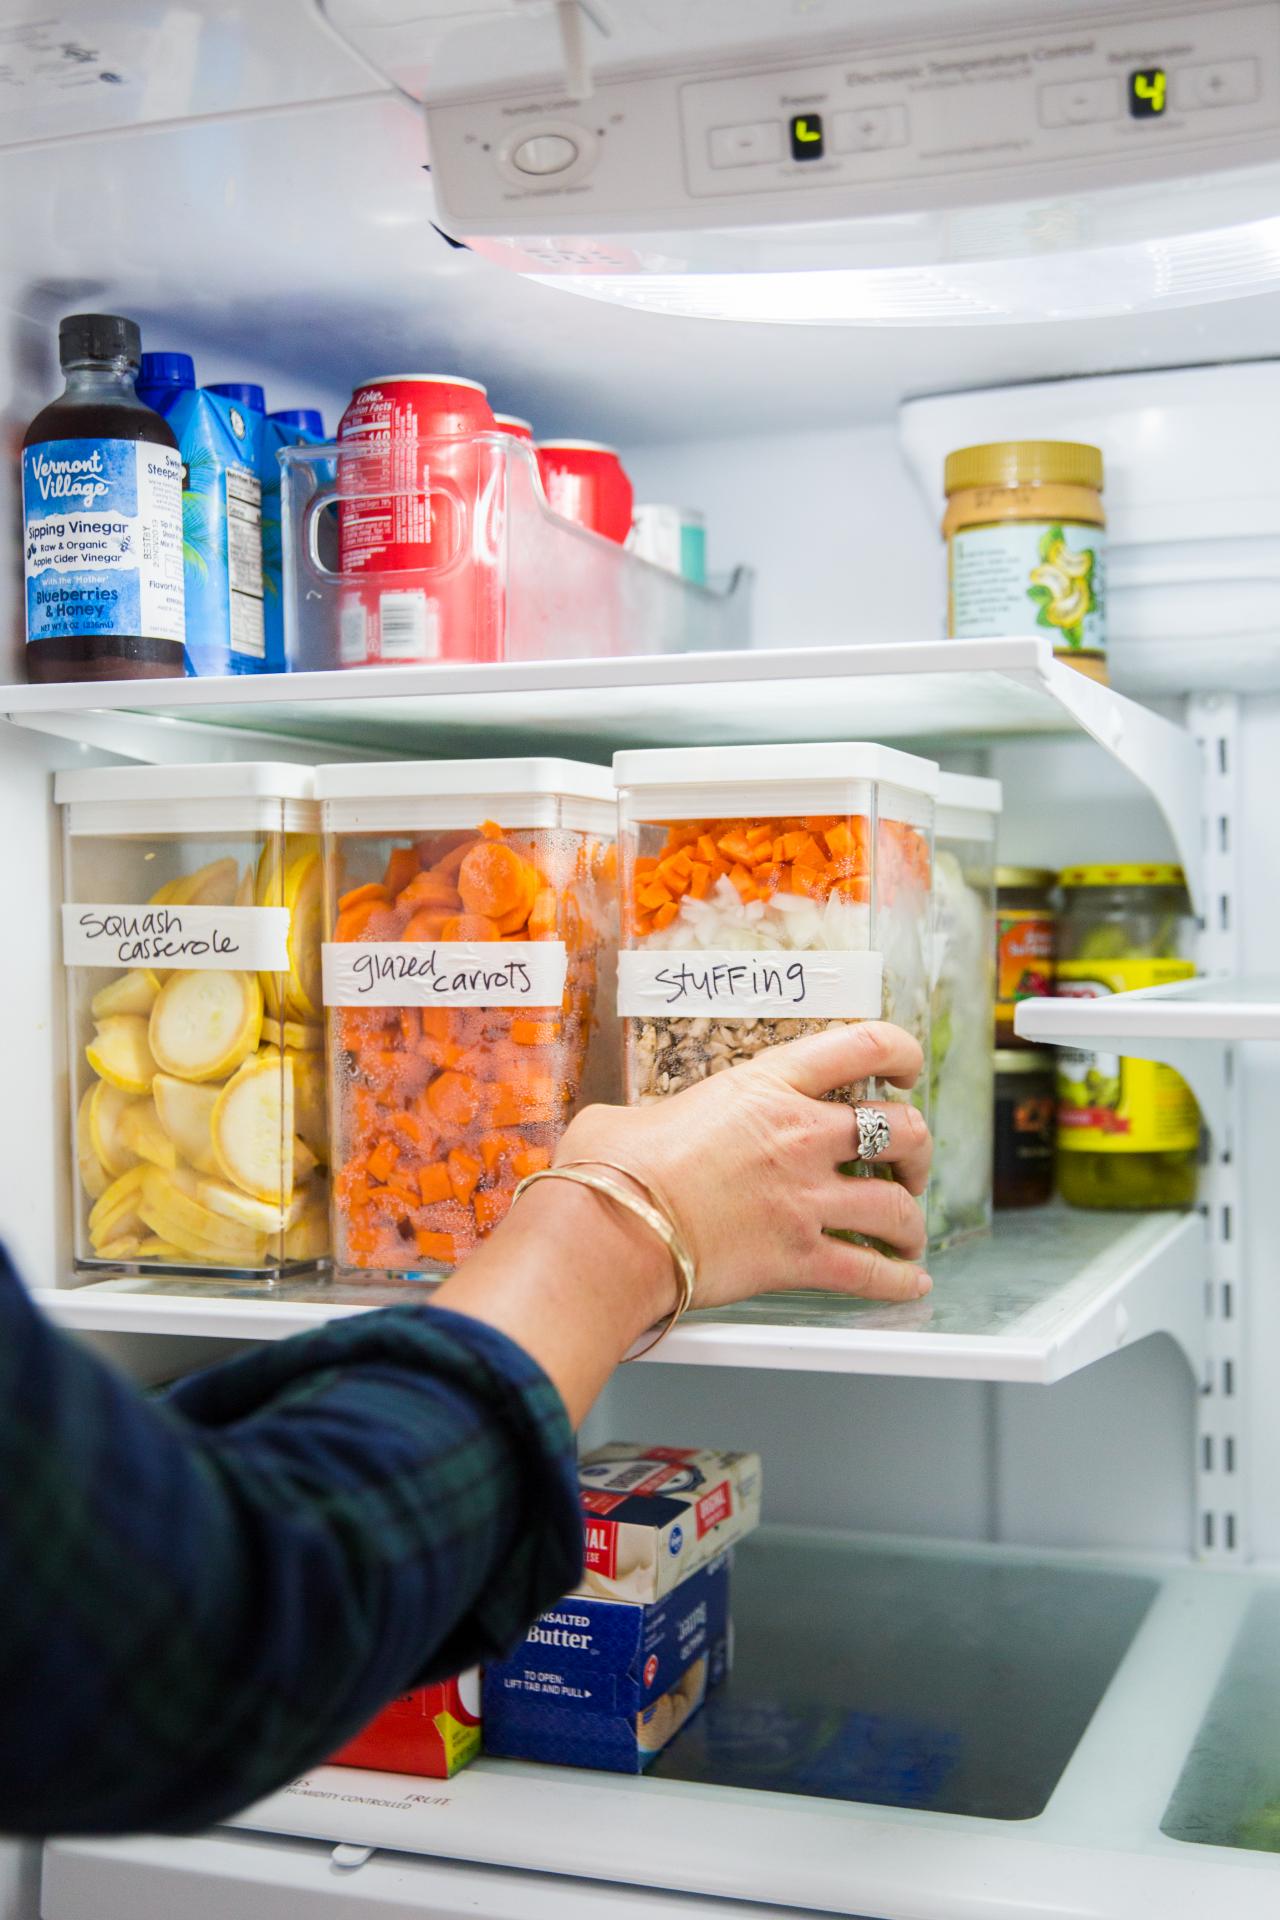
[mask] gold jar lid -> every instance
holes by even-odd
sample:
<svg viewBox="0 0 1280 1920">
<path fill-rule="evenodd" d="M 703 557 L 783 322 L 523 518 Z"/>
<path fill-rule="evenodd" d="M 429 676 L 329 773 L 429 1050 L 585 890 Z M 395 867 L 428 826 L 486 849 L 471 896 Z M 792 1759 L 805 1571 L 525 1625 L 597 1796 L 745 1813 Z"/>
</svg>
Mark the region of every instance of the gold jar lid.
<svg viewBox="0 0 1280 1920">
<path fill-rule="evenodd" d="M 999 866 L 995 872 L 996 889 L 1027 889 L 1048 890 L 1057 884 L 1059 874 L 1054 870 L 1017 866 Z"/>
<path fill-rule="evenodd" d="M 1056 1070 L 1056 1054 L 1051 1047 L 1035 1047 L 1021 1050 L 996 1049 L 994 1053 L 995 1070 L 997 1074 L 1053 1074 Z"/>
<path fill-rule="evenodd" d="M 972 488 L 1051 484 L 1072 485 L 1101 490 L 1104 484 L 1103 456 L 1099 449 L 1088 444 L 1038 440 L 990 443 L 956 450 L 947 456 L 944 469 L 944 490 L 948 494 Z"/>
</svg>

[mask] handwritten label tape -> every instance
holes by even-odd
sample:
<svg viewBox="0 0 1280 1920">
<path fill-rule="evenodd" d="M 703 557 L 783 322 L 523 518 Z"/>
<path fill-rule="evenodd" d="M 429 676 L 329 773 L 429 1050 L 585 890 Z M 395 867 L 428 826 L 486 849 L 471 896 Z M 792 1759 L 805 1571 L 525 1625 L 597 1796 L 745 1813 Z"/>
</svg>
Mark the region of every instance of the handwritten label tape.
<svg viewBox="0 0 1280 1920">
<path fill-rule="evenodd" d="M 561 1008 L 567 976 L 567 948 L 562 941 L 470 943 L 391 942 L 326 943 L 322 949 L 324 1003 L 328 1006 L 448 1006 L 470 1008 L 521 1006 L 544 1009 Z"/>
<path fill-rule="evenodd" d="M 64 904 L 62 908 L 63 961 L 66 965 L 110 968 L 159 966 L 181 970 L 288 971 L 290 964 L 287 947 L 290 914 L 287 908 L 253 907 L 101 905 Z"/>
<path fill-rule="evenodd" d="M 733 949 L 649 949 L 618 953 L 618 1012 L 625 1017 L 653 1016 L 743 1018 L 879 1018 L 882 1010 L 882 955 L 867 951 L 748 951 Z"/>
</svg>

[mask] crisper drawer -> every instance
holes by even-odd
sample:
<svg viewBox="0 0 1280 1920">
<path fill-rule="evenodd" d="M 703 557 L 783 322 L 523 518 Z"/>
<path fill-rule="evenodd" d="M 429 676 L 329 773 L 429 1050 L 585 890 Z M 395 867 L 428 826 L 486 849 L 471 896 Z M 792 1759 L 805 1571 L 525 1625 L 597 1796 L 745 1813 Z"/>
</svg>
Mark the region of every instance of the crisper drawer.
<svg viewBox="0 0 1280 1920">
<path fill-rule="evenodd" d="M 407 1856 L 303 1841 L 221 1833 L 188 1840 L 149 1839 L 55 1844 L 45 1850 L 41 1920 L 223 1920 L 411 1920 L 793 1920 L 814 1920 L 805 1910 L 743 1904 L 558 1877 L 473 1867 Z"/>
</svg>

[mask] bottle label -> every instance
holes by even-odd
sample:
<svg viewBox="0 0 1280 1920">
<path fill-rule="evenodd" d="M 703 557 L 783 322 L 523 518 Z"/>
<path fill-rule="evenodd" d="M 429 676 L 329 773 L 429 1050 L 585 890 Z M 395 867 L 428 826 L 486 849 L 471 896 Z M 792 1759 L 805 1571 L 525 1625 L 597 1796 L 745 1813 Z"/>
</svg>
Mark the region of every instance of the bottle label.
<svg viewBox="0 0 1280 1920">
<path fill-rule="evenodd" d="M 1058 521 L 1006 521 L 958 530 L 950 539 L 949 564 L 952 637 L 1035 636 L 1051 638 L 1056 651 L 1106 657 L 1105 581 L 1105 531 L 1098 526 Z"/>
<path fill-rule="evenodd" d="M 1027 998 L 1053 995 L 1055 931 L 1054 917 L 1045 909 L 1001 909 L 997 916 L 997 999 L 1003 1005 L 1014 1005 Z"/>
<path fill-rule="evenodd" d="M 1060 1050 L 1057 1069 L 1059 1145 L 1061 1150 L 1115 1153 L 1194 1151 L 1199 1143 L 1199 1112 L 1193 1095 L 1181 1077 L 1169 1067 L 1155 1062 L 1084 1051 Z M 1195 977 L 1193 963 L 1175 959 L 1058 961 L 1057 997 L 1090 998 L 1167 984 Z"/>
<path fill-rule="evenodd" d="M 82 438 L 41 443 L 23 450 L 23 510 L 28 642 L 73 636 L 142 637 L 184 641 L 182 466 L 177 450 L 150 442 Z"/>
</svg>

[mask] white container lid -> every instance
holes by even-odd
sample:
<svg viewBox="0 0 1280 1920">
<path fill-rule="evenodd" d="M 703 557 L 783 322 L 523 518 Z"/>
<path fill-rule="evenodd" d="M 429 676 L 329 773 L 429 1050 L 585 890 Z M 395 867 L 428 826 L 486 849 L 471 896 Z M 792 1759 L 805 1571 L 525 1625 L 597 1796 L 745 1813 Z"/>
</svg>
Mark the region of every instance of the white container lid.
<svg viewBox="0 0 1280 1920">
<path fill-rule="evenodd" d="M 315 797 L 315 771 L 308 766 L 265 762 L 223 762 L 197 765 L 135 765 L 77 769 L 56 773 L 53 797 L 59 805 L 95 801 L 188 801 L 204 799 L 311 799 Z"/>
<path fill-rule="evenodd" d="M 939 769 L 934 761 L 880 744 L 855 742 L 621 751 L 613 756 L 613 777 L 618 788 L 811 785 L 823 781 L 862 781 L 886 783 L 930 799 L 938 795 Z"/>
<path fill-rule="evenodd" d="M 939 776 L 935 830 L 938 839 L 994 838 L 996 821 L 1002 811 L 1003 795 L 1001 783 L 990 778 L 942 771 Z"/>
<path fill-rule="evenodd" d="M 314 771 L 308 766 L 266 762 L 222 762 L 210 764 L 137 765 L 69 770 L 55 775 L 54 801 L 67 808 L 66 825 L 71 835 L 97 837 L 133 835 L 161 839 L 204 833 L 319 832 L 319 810 L 314 797 Z"/>
<path fill-rule="evenodd" d="M 551 756 L 519 758 L 325 765 L 314 771 L 326 829 L 395 832 L 429 815 L 436 825 L 473 825 L 489 810 L 505 814 L 504 826 L 554 827 L 559 803 L 559 824 L 573 829 L 613 835 L 616 819 L 616 794 L 608 768 Z"/>
</svg>

